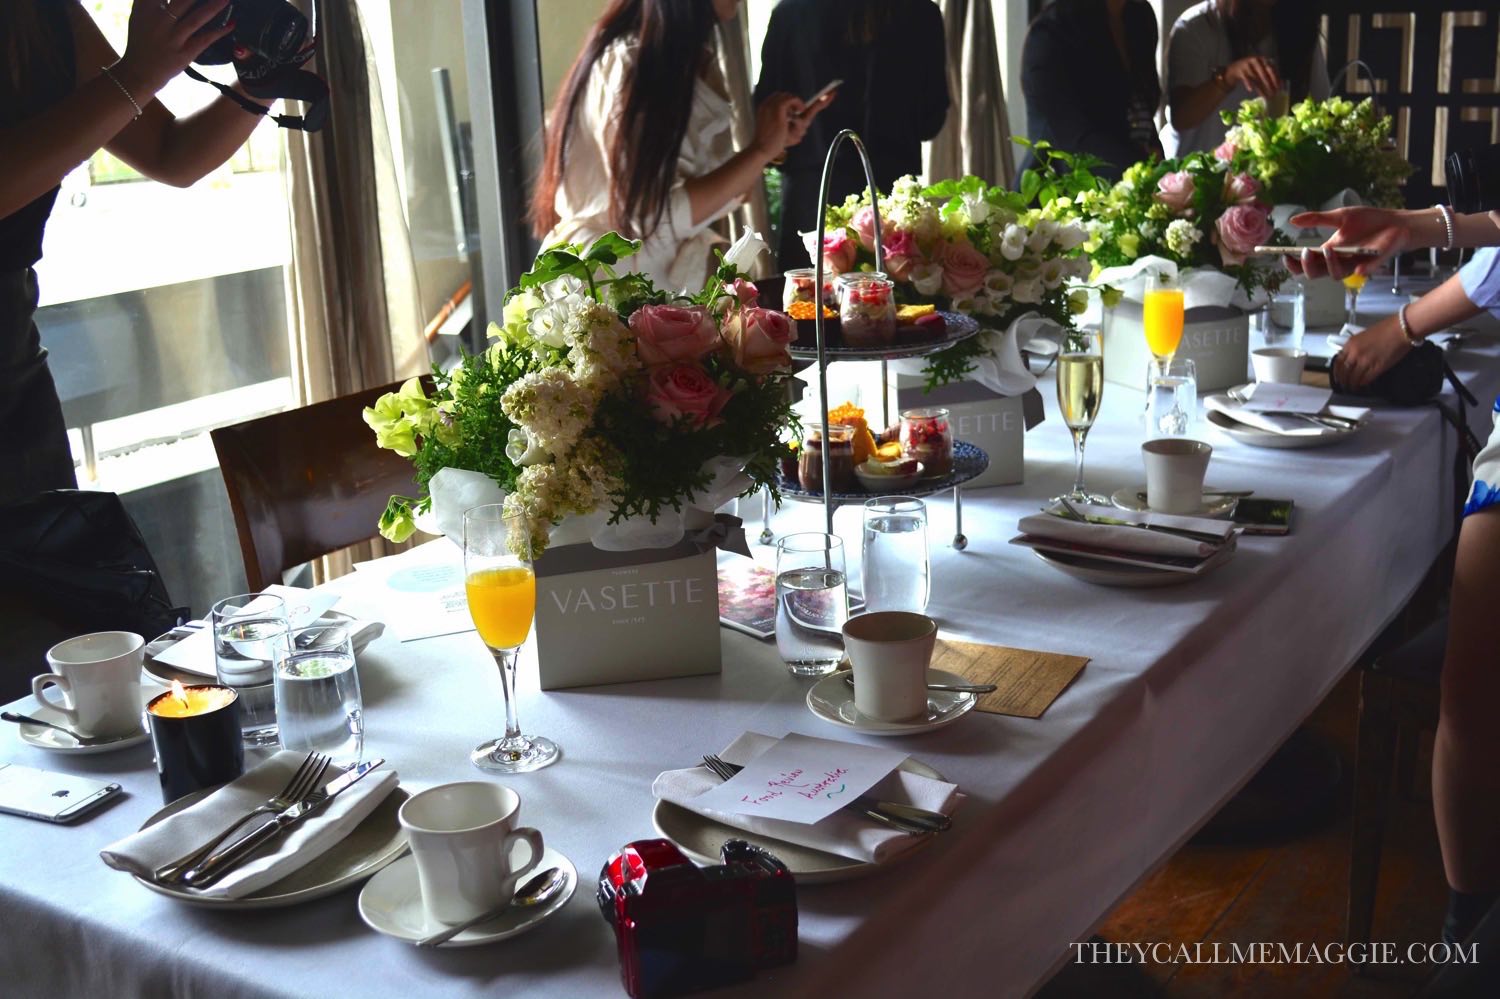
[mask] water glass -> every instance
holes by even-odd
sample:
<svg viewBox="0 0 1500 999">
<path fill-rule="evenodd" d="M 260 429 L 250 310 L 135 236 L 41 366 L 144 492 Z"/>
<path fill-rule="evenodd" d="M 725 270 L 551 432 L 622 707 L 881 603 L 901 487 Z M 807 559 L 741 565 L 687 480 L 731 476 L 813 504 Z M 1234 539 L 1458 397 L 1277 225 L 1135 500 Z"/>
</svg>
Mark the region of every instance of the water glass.
<svg viewBox="0 0 1500 999">
<path fill-rule="evenodd" d="M 927 536 L 927 515 L 925 505 L 917 498 L 902 496 L 872 498 L 864 503 L 864 524 L 862 556 L 862 589 L 867 611 L 906 611 L 920 614 L 926 610 L 930 594 L 930 566 Z"/>
<path fill-rule="evenodd" d="M 344 625 L 319 625 L 291 632 L 290 650 L 279 660 L 274 681 L 280 744 L 287 750 L 325 753 L 341 766 L 356 764 L 362 759 L 363 735 L 362 700 L 351 633 Z"/>
<path fill-rule="evenodd" d="M 277 745 L 278 736 L 274 677 L 276 666 L 288 650 L 289 624 L 285 604 L 281 598 L 266 594 L 243 594 L 217 601 L 211 611 L 217 675 L 219 683 L 239 691 L 239 714 L 246 747 L 267 747 Z"/>
<path fill-rule="evenodd" d="M 1197 410 L 1197 385 L 1195 364 L 1191 359 L 1176 358 L 1165 361 L 1152 361 L 1150 368 L 1146 417 L 1147 438 L 1188 436 L 1192 434 Z"/>
<path fill-rule="evenodd" d="M 822 676 L 834 671 L 843 659 L 842 627 L 849 617 L 846 578 L 845 554 L 842 540 L 835 535 L 811 532 L 788 535 L 779 542 L 777 548 L 775 628 L 778 650 L 791 673 L 801 676 Z"/>
</svg>

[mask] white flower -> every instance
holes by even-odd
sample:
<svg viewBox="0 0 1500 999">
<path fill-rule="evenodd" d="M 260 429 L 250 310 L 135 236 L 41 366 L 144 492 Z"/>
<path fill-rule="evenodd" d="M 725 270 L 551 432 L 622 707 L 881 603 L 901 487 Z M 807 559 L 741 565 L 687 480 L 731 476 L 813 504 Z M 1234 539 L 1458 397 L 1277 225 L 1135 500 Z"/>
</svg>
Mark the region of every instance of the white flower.
<svg viewBox="0 0 1500 999">
<path fill-rule="evenodd" d="M 767 245 L 759 232 L 746 229 L 724 255 L 724 263 L 734 266 L 741 273 L 748 273 L 759 255 L 767 250 Z"/>
<path fill-rule="evenodd" d="M 582 388 L 598 397 L 615 388 L 625 374 L 639 369 L 641 362 L 632 335 L 612 309 L 589 299 L 587 305 L 567 331 L 568 360 L 574 378 Z"/>
<path fill-rule="evenodd" d="M 566 346 L 566 336 L 568 327 L 573 320 L 575 314 L 583 309 L 586 300 L 582 295 L 570 294 L 533 311 L 528 323 L 528 329 L 531 335 L 538 343 L 551 348 L 562 348 Z"/>
<path fill-rule="evenodd" d="M 1148 220 L 1142 222 L 1138 227 L 1138 232 L 1141 237 L 1148 240 L 1155 239 L 1158 234 L 1158 226 L 1153 222 Z"/>
<path fill-rule="evenodd" d="M 1042 281 L 1038 278 L 1029 278 L 1021 280 L 1016 280 L 1011 292 L 1011 299 L 1017 303 L 1026 304 L 1034 304 L 1039 303 L 1043 300 L 1045 290 Z"/>
<path fill-rule="evenodd" d="M 914 266 L 910 273 L 910 279 L 913 286 L 918 293 L 924 295 L 935 295 L 940 291 L 943 281 L 943 269 L 938 263 L 922 263 Z"/>
<path fill-rule="evenodd" d="M 982 300 L 977 296 L 958 297 L 952 300 L 952 308 L 954 312 L 969 315 L 975 314 L 978 310 Z"/>
<path fill-rule="evenodd" d="M 547 456 L 546 451 L 537 443 L 525 429 L 512 429 L 508 435 L 505 451 L 506 457 L 518 466 L 529 466 L 545 460 Z"/>
<path fill-rule="evenodd" d="M 1180 256 L 1187 256 L 1192 252 L 1193 248 L 1202 238 L 1202 232 L 1187 219 L 1177 219 L 1168 224 L 1166 231 L 1166 242 L 1169 250 Z"/>
<path fill-rule="evenodd" d="M 502 395 L 501 410 L 515 423 L 529 432 L 531 438 L 553 455 L 565 453 L 576 441 L 593 419 L 596 399 L 579 385 L 567 369 L 554 367 L 527 374 L 512 384 Z"/>
<path fill-rule="evenodd" d="M 1049 219 L 1043 218 L 1036 221 L 1026 242 L 1027 249 L 1032 253 L 1040 254 L 1050 245 L 1058 229 L 1057 223 Z"/>
<path fill-rule="evenodd" d="M 572 275 L 563 275 L 541 286 L 541 296 L 544 301 L 549 303 L 564 300 L 576 295 L 581 296 L 585 293 L 587 286 L 581 279 Z"/>
<path fill-rule="evenodd" d="M 1073 250 L 1084 243 L 1088 239 L 1089 231 L 1076 223 L 1069 223 L 1059 226 L 1055 239 L 1057 247 L 1064 252 Z"/>
<path fill-rule="evenodd" d="M 1088 256 L 1084 255 L 1071 258 L 1067 258 L 1068 274 L 1070 278 L 1079 280 L 1088 278 L 1092 272 L 1092 261 Z"/>
<path fill-rule="evenodd" d="M 1018 225 L 1013 223 L 1006 227 L 1000 243 L 1000 253 L 1004 259 L 1014 261 L 1019 259 L 1025 251 L 1027 243 L 1027 230 Z"/>
<path fill-rule="evenodd" d="M 1044 287 L 1049 291 L 1058 288 L 1065 276 L 1066 267 L 1063 261 L 1057 258 L 1052 258 L 1043 262 L 1040 271 L 1040 278 Z"/>
<path fill-rule="evenodd" d="M 990 206 L 983 192 L 973 193 L 962 194 L 963 209 L 973 225 L 983 225 L 989 217 Z"/>
<path fill-rule="evenodd" d="M 997 269 L 988 272 L 985 278 L 984 285 L 987 292 L 993 297 L 1002 298 L 1009 295 L 1014 283 L 1010 274 Z"/>
</svg>

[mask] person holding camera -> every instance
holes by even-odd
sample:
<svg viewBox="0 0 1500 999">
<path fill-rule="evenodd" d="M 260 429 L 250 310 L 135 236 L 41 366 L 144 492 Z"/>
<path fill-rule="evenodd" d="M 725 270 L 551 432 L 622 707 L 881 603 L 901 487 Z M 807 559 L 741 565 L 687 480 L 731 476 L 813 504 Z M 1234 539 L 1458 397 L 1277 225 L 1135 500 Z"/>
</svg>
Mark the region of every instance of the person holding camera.
<svg viewBox="0 0 1500 999">
<path fill-rule="evenodd" d="M 1441 675 L 1440 719 L 1434 746 L 1432 781 L 1434 811 L 1451 898 L 1443 936 L 1451 942 L 1463 941 L 1500 896 L 1500 731 L 1493 719 L 1500 702 L 1500 670 L 1496 664 L 1491 614 L 1495 594 L 1500 592 L 1500 425 L 1500 420 L 1475 460 L 1471 488 L 1460 529 L 1451 595 L 1448 635 Z M 1459 215 L 1445 205 L 1423 210 L 1399 211 L 1363 207 L 1304 213 L 1292 218 L 1294 225 L 1335 227 L 1322 249 L 1310 248 L 1288 262 L 1294 272 L 1339 278 L 1356 271 L 1369 274 L 1395 253 L 1421 247 L 1483 247 L 1460 272 L 1426 295 L 1352 337 L 1336 358 L 1335 373 L 1341 384 L 1356 388 L 1369 383 L 1426 337 L 1487 310 L 1500 318 L 1500 211 Z M 1328 251 L 1339 244 L 1379 249 L 1379 257 L 1347 258 Z"/>
<path fill-rule="evenodd" d="M 33 265 L 41 258 L 44 229 L 63 178 L 102 147 L 150 179 L 180 187 L 189 186 L 229 159 L 260 120 L 224 96 L 196 113 L 177 119 L 154 96 L 209 46 L 232 33 L 234 23 L 211 27 L 231 0 L 137 0 L 131 11 L 125 55 L 119 57 L 77 0 L 6 0 L 0 7 L 0 422 L 7 430 L 0 438 L 0 504 L 48 489 L 77 486 L 60 404 L 34 319 L 39 294 Z M 246 94 L 237 83 L 233 90 L 241 98 L 264 106 L 267 102 Z"/>
</svg>

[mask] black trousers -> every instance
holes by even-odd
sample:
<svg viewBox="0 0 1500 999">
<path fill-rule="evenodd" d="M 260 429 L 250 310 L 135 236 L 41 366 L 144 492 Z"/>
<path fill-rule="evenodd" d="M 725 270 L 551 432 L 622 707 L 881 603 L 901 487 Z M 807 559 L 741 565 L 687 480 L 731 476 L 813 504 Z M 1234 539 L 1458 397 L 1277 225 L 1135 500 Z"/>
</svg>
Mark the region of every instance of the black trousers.
<svg viewBox="0 0 1500 999">
<path fill-rule="evenodd" d="M 60 402 L 34 320 L 39 295 L 35 271 L 28 269 L 0 272 L 0 505 L 28 497 L 44 490 L 78 487 Z"/>
</svg>

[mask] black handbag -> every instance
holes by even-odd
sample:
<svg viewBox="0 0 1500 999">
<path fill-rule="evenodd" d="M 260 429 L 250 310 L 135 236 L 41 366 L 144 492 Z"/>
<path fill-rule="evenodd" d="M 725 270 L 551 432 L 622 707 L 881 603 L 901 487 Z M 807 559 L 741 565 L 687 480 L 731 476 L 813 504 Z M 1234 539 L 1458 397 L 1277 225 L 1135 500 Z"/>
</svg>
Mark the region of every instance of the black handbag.
<svg viewBox="0 0 1500 999">
<path fill-rule="evenodd" d="M 1443 350 L 1435 344 L 1424 342 L 1411 350 L 1394 365 L 1368 384 L 1358 389 L 1350 389 L 1339 384 L 1336 364 L 1329 369 L 1330 384 L 1336 394 L 1383 400 L 1399 406 L 1417 406 L 1433 400 L 1441 391 L 1445 377 L 1454 377 L 1447 365 Z"/>
</svg>

